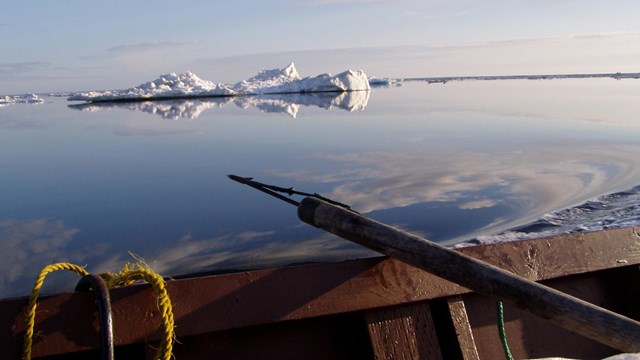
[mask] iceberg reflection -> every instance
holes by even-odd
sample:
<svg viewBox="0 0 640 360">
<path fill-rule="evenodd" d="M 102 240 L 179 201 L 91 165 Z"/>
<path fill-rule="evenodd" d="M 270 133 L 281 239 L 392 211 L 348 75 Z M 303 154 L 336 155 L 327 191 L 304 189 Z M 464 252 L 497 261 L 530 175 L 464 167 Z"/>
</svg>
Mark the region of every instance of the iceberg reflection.
<svg viewBox="0 0 640 360">
<path fill-rule="evenodd" d="M 124 109 L 134 111 L 140 111 L 159 116 L 165 119 L 175 120 L 182 119 L 194 119 L 200 116 L 204 111 L 214 108 L 221 108 L 230 103 L 244 109 L 256 108 L 264 113 L 284 113 L 294 118 L 297 116 L 302 106 L 312 106 L 330 110 L 334 108 L 349 111 L 356 111 L 363 110 L 367 105 L 369 99 L 370 91 L 351 91 L 339 93 L 331 92 L 259 95 L 251 96 L 223 97 L 170 100 L 161 100 L 137 102 L 101 102 L 67 105 L 72 109 L 89 112 L 113 109 Z"/>
</svg>

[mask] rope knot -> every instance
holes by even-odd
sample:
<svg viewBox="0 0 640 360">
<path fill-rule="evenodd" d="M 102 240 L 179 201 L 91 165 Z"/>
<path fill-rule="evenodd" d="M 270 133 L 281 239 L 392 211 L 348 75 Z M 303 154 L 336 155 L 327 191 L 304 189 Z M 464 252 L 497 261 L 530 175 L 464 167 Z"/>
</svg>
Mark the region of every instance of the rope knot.
<svg viewBox="0 0 640 360">
<path fill-rule="evenodd" d="M 169 360 L 172 356 L 172 347 L 175 340 L 174 325 L 174 319 L 171 302 L 166 287 L 166 283 L 163 277 L 156 272 L 140 258 L 133 255 L 137 262 L 133 264 L 127 262 L 119 272 L 115 273 L 111 272 L 99 274 L 109 288 L 131 285 L 140 281 L 145 281 L 151 285 L 157 297 L 157 305 L 162 315 L 163 333 L 161 344 L 156 353 L 155 359 Z M 45 278 L 48 273 L 59 270 L 70 270 L 82 276 L 90 275 L 83 267 L 68 263 L 56 263 L 47 266 L 41 270 L 35 282 L 29 301 L 26 313 L 26 325 L 23 349 L 23 359 L 27 360 L 31 359 L 31 351 L 33 340 L 37 299 Z"/>
</svg>

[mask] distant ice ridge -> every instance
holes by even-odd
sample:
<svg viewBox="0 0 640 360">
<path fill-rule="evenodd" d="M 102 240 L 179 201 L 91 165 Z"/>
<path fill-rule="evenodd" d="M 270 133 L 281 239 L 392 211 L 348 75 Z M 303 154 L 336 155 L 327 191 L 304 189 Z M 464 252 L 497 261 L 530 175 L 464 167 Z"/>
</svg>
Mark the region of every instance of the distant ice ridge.
<svg viewBox="0 0 640 360">
<path fill-rule="evenodd" d="M 379 78 L 372 76 L 368 78 L 368 79 L 370 86 L 375 87 L 385 87 L 402 86 L 403 84 L 404 79 L 381 78 Z"/>
<path fill-rule="evenodd" d="M 190 72 L 179 74 L 171 73 L 162 75 L 156 80 L 142 84 L 136 87 L 123 90 L 96 91 L 77 93 L 68 97 L 68 101 L 91 101 L 91 102 L 187 98 L 198 97 L 216 97 L 250 95 L 301 93 L 336 92 L 371 90 L 365 72 L 348 70 L 334 76 L 323 74 L 313 77 L 301 78 L 296 70 L 295 65 L 292 63 L 283 69 L 264 70 L 251 78 L 232 85 L 216 83 L 202 79 Z"/>
<path fill-rule="evenodd" d="M 44 100 L 38 96 L 32 93 L 24 93 L 26 94 L 15 96 L 0 96 L 0 107 L 12 104 L 39 104 L 44 102 Z"/>
<path fill-rule="evenodd" d="M 597 197 L 577 206 L 557 211 L 544 215 L 541 219 L 529 224 L 495 235 L 481 236 L 476 239 L 458 244 L 454 247 L 460 247 L 478 244 L 496 243 L 526 239 L 538 238 L 563 234 L 627 227 L 640 225 L 640 185 L 630 190 Z"/>
</svg>

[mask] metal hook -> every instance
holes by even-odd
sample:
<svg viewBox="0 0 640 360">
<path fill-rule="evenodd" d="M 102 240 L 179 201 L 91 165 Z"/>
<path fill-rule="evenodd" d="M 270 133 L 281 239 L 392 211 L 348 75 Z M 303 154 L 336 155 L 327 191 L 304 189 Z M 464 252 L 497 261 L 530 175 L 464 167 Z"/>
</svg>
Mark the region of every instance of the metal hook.
<svg viewBox="0 0 640 360">
<path fill-rule="evenodd" d="M 98 306 L 98 312 L 100 324 L 102 359 L 110 360 L 114 360 L 113 324 L 110 300 L 109 291 L 103 279 L 96 275 L 89 274 L 81 278 L 74 291 L 84 291 L 93 290 Z"/>
<path fill-rule="evenodd" d="M 286 188 L 278 186 L 270 185 L 255 181 L 254 181 L 252 177 L 242 177 L 235 175 L 226 175 L 232 180 L 252 187 L 297 207 L 301 206 L 299 202 L 284 196 L 278 193 L 284 193 L 290 196 L 295 195 L 316 198 L 351 211 L 357 213 L 350 206 L 325 197 L 317 193 L 308 193 L 295 190 L 293 187 Z"/>
</svg>

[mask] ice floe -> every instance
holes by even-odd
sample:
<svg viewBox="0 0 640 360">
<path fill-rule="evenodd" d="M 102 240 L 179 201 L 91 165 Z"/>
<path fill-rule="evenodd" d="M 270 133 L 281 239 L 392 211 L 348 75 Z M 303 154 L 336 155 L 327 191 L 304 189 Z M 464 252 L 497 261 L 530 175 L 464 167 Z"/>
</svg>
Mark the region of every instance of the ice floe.
<svg viewBox="0 0 640 360">
<path fill-rule="evenodd" d="M 372 87 L 398 87 L 403 85 L 403 83 L 404 79 L 381 78 L 379 78 L 372 76 L 368 78 L 369 85 Z"/>
<path fill-rule="evenodd" d="M 192 97 L 198 96 L 203 97 L 228 96 L 237 94 L 227 86 L 223 84 L 216 84 L 210 81 L 203 80 L 196 75 L 190 72 L 181 74 L 177 74 L 173 73 L 161 75 L 158 79 L 138 85 L 139 86 L 123 90 L 94 91 L 78 93 L 72 95 L 68 97 L 68 101 L 102 101 L 160 99 L 166 99 Z"/>
<path fill-rule="evenodd" d="M 596 231 L 634 226 L 640 222 L 640 185 L 628 190 L 599 196 L 579 205 L 545 214 L 541 219 L 498 234 L 490 235 L 484 235 L 472 240 L 456 244 L 455 247 L 462 247 L 480 244 L 489 244 L 553 236 L 565 234 Z"/>
<path fill-rule="evenodd" d="M 208 109 L 221 108 L 230 103 L 244 109 L 256 108 L 263 113 L 284 113 L 296 119 L 301 107 L 317 107 L 329 110 L 336 109 L 351 111 L 363 110 L 367 105 L 369 97 L 369 91 L 352 91 L 337 93 L 324 92 L 318 93 L 274 94 L 248 96 L 199 98 L 195 99 L 162 99 L 154 101 L 140 102 L 92 102 L 67 105 L 72 109 L 90 112 L 113 109 L 123 109 L 144 112 L 172 120 L 185 119 L 195 119 Z"/>
<path fill-rule="evenodd" d="M 332 92 L 341 92 L 365 90 L 370 90 L 368 78 L 363 71 L 348 70 L 336 75 L 324 74 L 313 77 L 301 78 L 293 63 L 282 69 L 264 70 L 252 78 L 230 85 L 203 80 L 191 72 L 180 74 L 173 73 L 161 75 L 158 79 L 124 90 L 112 90 L 75 93 L 68 97 L 68 101 L 86 101 L 93 102 L 149 100 L 206 97 L 219 97 L 249 95 Z"/>
<path fill-rule="evenodd" d="M 22 95 L 12 96 L 0 96 L 0 107 L 12 104 L 39 104 L 44 102 L 44 99 L 35 94 L 31 93 L 26 93 Z"/>
</svg>

